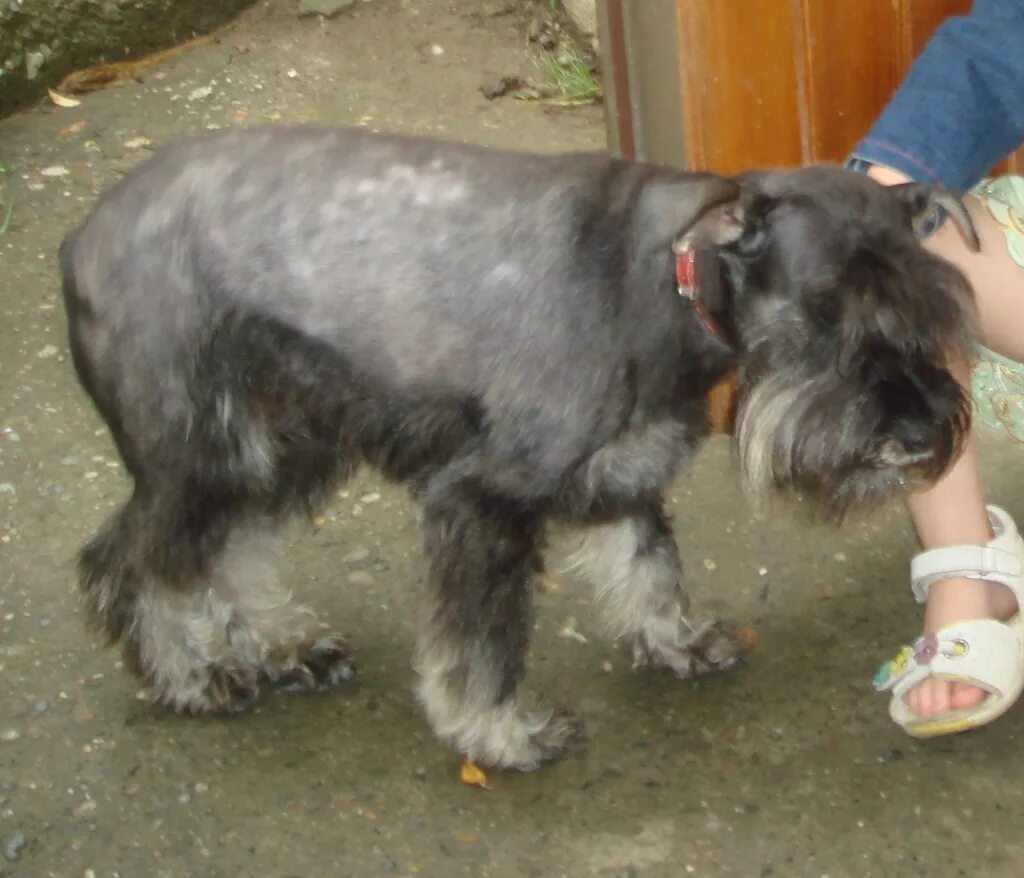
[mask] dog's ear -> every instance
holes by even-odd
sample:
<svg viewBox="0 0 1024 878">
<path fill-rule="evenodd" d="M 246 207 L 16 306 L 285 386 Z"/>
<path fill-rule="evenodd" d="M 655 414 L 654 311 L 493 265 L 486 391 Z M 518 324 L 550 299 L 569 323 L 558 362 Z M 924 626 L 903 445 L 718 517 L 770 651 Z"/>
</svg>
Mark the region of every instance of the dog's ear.
<svg viewBox="0 0 1024 878">
<path fill-rule="evenodd" d="M 919 234 L 929 221 L 933 219 L 939 209 L 949 214 L 968 247 L 973 252 L 980 251 L 980 243 L 970 215 L 959 197 L 944 187 L 914 182 L 890 186 L 890 190 L 904 206 L 910 223 L 915 232 Z"/>
<path fill-rule="evenodd" d="M 876 438 L 878 459 L 882 464 L 902 468 L 913 467 L 920 475 L 930 480 L 940 477 L 944 466 L 958 454 L 968 433 L 970 424 L 970 403 L 965 393 L 948 370 L 938 364 L 918 363 L 913 370 L 906 370 L 906 357 L 893 351 L 887 356 L 878 356 L 872 366 L 877 382 L 874 391 L 881 416 L 880 428 Z"/>
<path fill-rule="evenodd" d="M 742 234 L 742 213 L 737 203 L 741 193 L 738 183 L 731 179 L 711 174 L 693 174 L 683 178 L 655 179 L 648 182 L 641 193 L 638 208 L 636 236 L 645 251 L 666 249 L 687 238 L 694 248 L 719 245 L 731 242 Z"/>
</svg>

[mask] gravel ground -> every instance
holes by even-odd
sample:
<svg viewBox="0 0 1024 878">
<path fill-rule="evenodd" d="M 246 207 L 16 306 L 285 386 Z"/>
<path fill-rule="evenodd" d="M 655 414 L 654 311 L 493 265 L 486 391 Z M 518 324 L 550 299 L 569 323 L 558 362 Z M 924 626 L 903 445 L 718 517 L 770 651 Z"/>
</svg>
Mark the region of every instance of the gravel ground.
<svg viewBox="0 0 1024 878">
<path fill-rule="evenodd" d="M 712 441 L 672 492 L 671 505 L 698 607 L 755 624 L 762 642 L 744 671 L 688 684 L 664 675 L 633 676 L 626 652 L 599 635 L 585 587 L 567 578 L 540 596 L 529 684 L 549 700 L 574 702 L 589 720 L 590 745 L 561 763 L 529 776 L 493 776 L 489 792 L 459 784 L 457 758 L 433 741 L 411 697 L 409 664 L 419 566 L 413 510 L 402 494 L 366 473 L 343 491 L 319 527 L 298 523 L 290 532 L 283 576 L 358 644 L 361 681 L 329 694 L 302 697 L 269 694 L 244 718 L 189 720 L 145 707 L 117 658 L 84 632 L 72 580 L 73 553 L 128 487 L 110 441 L 75 383 L 68 357 L 54 258 L 57 243 L 99 192 L 159 143 L 202 128 L 272 121 L 325 120 L 539 150 L 602 147 L 604 134 L 600 108 L 554 109 L 509 98 L 487 101 L 479 88 L 502 77 L 533 74 L 526 23 L 501 3 L 369 0 L 330 20 L 296 17 L 292 2 L 260 3 L 213 43 L 179 56 L 132 83 L 89 96 L 76 109 L 41 108 L 0 122 L 0 158 L 12 168 L 18 196 L 11 226 L 0 244 L 0 876 L 60 876 L 529 876 L 1019 876 L 1024 873 L 1020 815 L 1024 810 L 1021 710 L 976 734 L 918 744 L 895 730 L 869 684 L 875 666 L 915 633 L 918 620 L 905 578 L 913 537 L 899 509 L 889 509 L 835 531 L 809 526 L 792 507 L 755 514 L 738 489 L 727 442 Z M 985 463 L 994 498 L 1024 521 L 1021 449 L 998 435 L 984 435 Z M 552 546 L 552 567 L 565 550 L 560 537 Z"/>
</svg>

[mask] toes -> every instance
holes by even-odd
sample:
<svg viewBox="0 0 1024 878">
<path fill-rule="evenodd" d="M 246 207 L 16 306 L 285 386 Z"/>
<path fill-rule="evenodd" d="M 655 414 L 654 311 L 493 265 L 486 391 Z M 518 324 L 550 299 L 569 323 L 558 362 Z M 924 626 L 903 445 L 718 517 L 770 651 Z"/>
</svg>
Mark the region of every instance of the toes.
<svg viewBox="0 0 1024 878">
<path fill-rule="evenodd" d="M 285 666 L 272 669 L 267 672 L 276 687 L 288 692 L 299 693 L 323 691 L 353 680 L 356 675 L 352 644 L 345 638 L 334 634 L 316 639 L 296 661 Z"/>
<path fill-rule="evenodd" d="M 633 669 L 638 670 L 645 667 L 668 667 L 681 679 L 727 671 L 742 666 L 745 662 L 744 654 L 752 649 L 757 640 L 751 629 L 728 622 L 718 621 L 704 626 L 694 633 L 683 637 L 677 632 L 672 632 L 667 636 L 661 628 L 643 632 L 636 637 L 633 649 Z"/>
<path fill-rule="evenodd" d="M 928 709 L 928 715 L 933 716 L 949 712 L 950 708 L 950 695 L 951 685 L 947 682 L 933 678 L 927 681 L 930 685 L 930 703 Z"/>
<path fill-rule="evenodd" d="M 953 683 L 938 678 L 927 678 L 905 696 L 905 703 L 914 715 L 921 718 L 928 718 L 948 713 L 955 710 L 973 707 L 981 703 L 986 696 L 984 690 L 967 684 Z"/>
<path fill-rule="evenodd" d="M 246 712 L 254 706 L 258 698 L 259 690 L 259 682 L 257 674 L 248 668 L 231 668 L 216 666 L 206 671 L 207 679 L 201 696 L 192 698 L 185 702 L 176 705 L 174 698 L 166 699 L 184 713 L 195 716 L 210 714 L 232 714 Z"/>
<path fill-rule="evenodd" d="M 575 744 L 585 738 L 585 728 L 582 718 L 569 708 L 558 708 L 553 713 L 545 725 L 529 737 L 529 756 L 504 763 L 500 767 L 521 772 L 528 772 L 538 769 L 541 765 L 563 758 Z"/>
<path fill-rule="evenodd" d="M 950 698 L 951 706 L 955 709 L 963 709 L 973 707 L 981 703 L 986 698 L 986 691 L 978 687 L 959 683 L 953 684 Z"/>
<path fill-rule="evenodd" d="M 353 658 L 353 648 L 349 639 L 336 635 L 321 638 L 314 642 L 305 658 L 305 664 L 312 673 L 320 688 L 331 688 L 354 679 L 356 675 L 356 668 Z"/>
</svg>

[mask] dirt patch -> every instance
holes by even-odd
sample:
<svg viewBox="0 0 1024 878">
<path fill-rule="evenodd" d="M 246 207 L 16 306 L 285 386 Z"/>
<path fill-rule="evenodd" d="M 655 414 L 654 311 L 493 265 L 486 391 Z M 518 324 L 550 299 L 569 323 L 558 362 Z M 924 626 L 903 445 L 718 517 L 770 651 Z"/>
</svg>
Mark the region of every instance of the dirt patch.
<svg viewBox="0 0 1024 878">
<path fill-rule="evenodd" d="M 50 0 L 5 0 L 0 6 L 0 99 L 0 118 L 38 97 L 72 71 L 103 61 L 109 62 L 131 59 L 183 42 L 199 34 L 208 33 L 231 18 L 256 0 L 133 0 L 72 0 L 65 2 Z"/>
</svg>

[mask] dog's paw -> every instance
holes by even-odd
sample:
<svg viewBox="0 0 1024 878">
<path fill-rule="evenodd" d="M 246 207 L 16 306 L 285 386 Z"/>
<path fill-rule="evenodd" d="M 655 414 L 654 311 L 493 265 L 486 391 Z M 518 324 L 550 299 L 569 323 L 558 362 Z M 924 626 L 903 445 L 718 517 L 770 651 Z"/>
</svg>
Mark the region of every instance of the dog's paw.
<svg viewBox="0 0 1024 878">
<path fill-rule="evenodd" d="M 507 758 L 494 767 L 521 772 L 533 771 L 547 763 L 563 758 L 577 742 L 583 739 L 585 730 L 582 718 L 570 709 L 561 707 L 553 711 L 545 723 L 538 729 L 529 734 L 524 747 L 515 752 L 504 754 Z"/>
<path fill-rule="evenodd" d="M 259 694 L 259 677 L 254 670 L 244 667 L 228 667 L 216 665 L 192 672 L 186 685 L 180 687 L 151 690 L 151 701 L 171 708 L 176 711 L 191 716 L 199 716 L 211 714 L 235 714 L 247 712 L 255 705 Z"/>
<path fill-rule="evenodd" d="M 633 666 L 635 670 L 662 667 L 669 668 L 681 679 L 731 670 L 740 666 L 745 662 L 744 656 L 753 646 L 751 629 L 728 622 L 716 621 L 704 625 L 694 631 L 668 639 L 653 636 L 644 632 L 635 639 L 633 649 Z"/>
<path fill-rule="evenodd" d="M 339 635 L 329 635 L 312 642 L 295 664 L 277 670 L 270 676 L 275 687 L 290 692 L 303 693 L 327 690 L 355 679 L 356 667 L 353 658 L 353 649 L 349 640 Z"/>
</svg>

